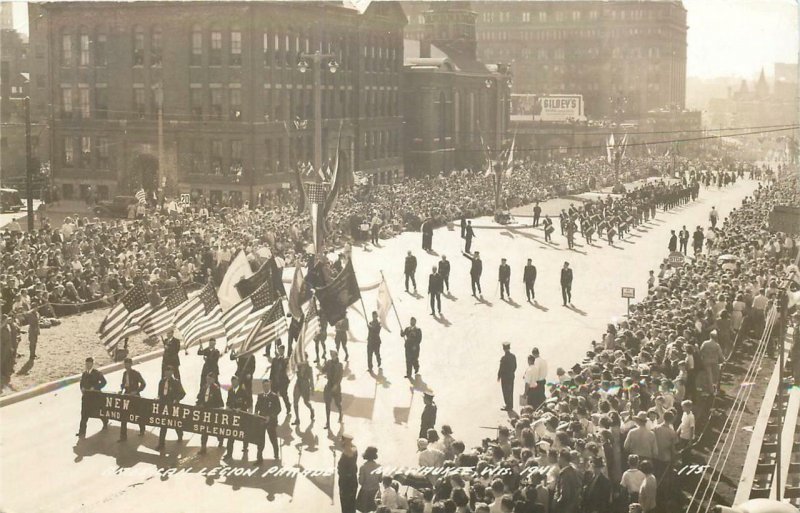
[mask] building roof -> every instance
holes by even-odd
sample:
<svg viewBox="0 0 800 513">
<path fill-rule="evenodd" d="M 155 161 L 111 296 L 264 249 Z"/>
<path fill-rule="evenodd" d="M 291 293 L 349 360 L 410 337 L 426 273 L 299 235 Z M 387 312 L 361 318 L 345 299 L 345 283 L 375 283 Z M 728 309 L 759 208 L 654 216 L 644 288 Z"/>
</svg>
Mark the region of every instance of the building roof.
<svg viewBox="0 0 800 513">
<path fill-rule="evenodd" d="M 404 39 L 404 66 L 418 69 L 422 68 L 431 69 L 442 69 L 452 71 L 458 71 L 470 73 L 488 74 L 492 72 L 490 67 L 477 60 L 472 59 L 464 53 L 452 48 L 447 49 L 440 41 L 439 46 L 431 45 L 431 53 L 429 58 L 421 58 L 421 42 L 417 40 Z"/>
</svg>

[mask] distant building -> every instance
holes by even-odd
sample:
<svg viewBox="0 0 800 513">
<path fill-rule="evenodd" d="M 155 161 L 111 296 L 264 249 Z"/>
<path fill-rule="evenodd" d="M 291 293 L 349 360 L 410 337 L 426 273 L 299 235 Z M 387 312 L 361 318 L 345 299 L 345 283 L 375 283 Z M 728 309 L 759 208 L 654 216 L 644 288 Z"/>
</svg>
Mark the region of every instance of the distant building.
<svg viewBox="0 0 800 513">
<path fill-rule="evenodd" d="M 377 183 L 388 182 L 402 177 L 402 122 L 399 87 L 403 63 L 403 12 L 396 2 L 372 2 L 364 10 L 349 2 L 29 2 L 33 113 L 49 119 L 52 126 L 49 142 L 53 180 L 65 198 L 85 196 L 92 185 L 98 198 L 131 193 L 142 186 L 151 191 L 162 187 L 167 194 L 190 193 L 221 202 L 258 201 L 294 184 L 296 163 L 313 161 L 313 72 L 299 70 L 300 53 L 334 53 L 337 70 L 331 74 L 327 58 L 322 64 L 323 162 L 333 160 L 341 125 L 340 166 L 364 173 Z"/>
<path fill-rule="evenodd" d="M 0 124 L 0 177 L 5 185 L 17 185 L 15 179 L 25 175 L 26 162 L 25 143 L 25 121 L 23 100 L 29 93 L 28 62 L 28 46 L 22 35 L 12 28 L 5 28 L 5 14 L 11 10 L 5 7 L 6 3 L 3 3 L 4 28 L 0 29 Z M 38 137 L 33 137 L 33 143 L 38 146 Z"/>
<path fill-rule="evenodd" d="M 736 128 L 759 127 L 782 125 L 793 125 L 797 123 L 798 113 L 797 64 L 776 63 L 771 86 L 763 69 L 757 79 L 750 85 L 746 80 L 742 80 L 737 90 L 729 89 L 726 97 L 714 98 L 709 101 L 707 127 L 712 128 Z M 791 135 L 790 131 L 785 133 L 774 132 L 773 136 Z"/>
<path fill-rule="evenodd" d="M 663 0 L 644 1 L 634 0 L 585 1 L 562 1 L 474 2 L 472 8 L 477 16 L 476 33 L 478 58 L 486 62 L 511 62 L 514 76 L 514 93 L 549 94 L 583 94 L 586 116 L 591 119 L 612 118 L 636 119 L 652 109 L 684 109 L 686 94 L 686 11 L 680 0 Z M 422 38 L 426 2 L 404 2 L 403 6 L 408 18 L 406 38 Z"/>
<path fill-rule="evenodd" d="M 475 14 L 470 7 L 470 2 L 430 2 L 430 8 L 423 13 L 425 19 L 424 32 L 420 42 L 409 40 L 406 45 L 402 92 L 405 123 L 405 144 L 404 153 L 406 173 L 419 176 L 467 168 L 478 169 L 486 165 L 487 154 L 498 153 L 508 132 L 511 78 L 509 66 L 501 64 L 486 65 L 476 58 Z"/>
</svg>

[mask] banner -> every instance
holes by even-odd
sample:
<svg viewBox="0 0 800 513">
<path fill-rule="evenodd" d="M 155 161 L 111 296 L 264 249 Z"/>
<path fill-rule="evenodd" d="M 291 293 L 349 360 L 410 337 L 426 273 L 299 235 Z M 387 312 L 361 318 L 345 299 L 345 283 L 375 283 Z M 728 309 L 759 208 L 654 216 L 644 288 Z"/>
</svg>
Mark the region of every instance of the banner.
<svg viewBox="0 0 800 513">
<path fill-rule="evenodd" d="M 87 391 L 84 398 L 89 417 L 119 421 L 125 420 L 134 425 L 143 424 L 147 426 L 161 427 L 217 437 L 222 437 L 256 444 L 263 440 L 265 427 L 265 419 L 249 413 L 233 410 L 206 408 L 177 403 L 169 404 L 136 396 Z"/>
<path fill-rule="evenodd" d="M 532 94 L 511 94 L 511 114 L 512 118 L 524 119 L 547 122 L 563 122 L 584 121 L 586 118 L 584 114 L 584 103 L 583 96 L 579 94 L 536 95 Z"/>
</svg>

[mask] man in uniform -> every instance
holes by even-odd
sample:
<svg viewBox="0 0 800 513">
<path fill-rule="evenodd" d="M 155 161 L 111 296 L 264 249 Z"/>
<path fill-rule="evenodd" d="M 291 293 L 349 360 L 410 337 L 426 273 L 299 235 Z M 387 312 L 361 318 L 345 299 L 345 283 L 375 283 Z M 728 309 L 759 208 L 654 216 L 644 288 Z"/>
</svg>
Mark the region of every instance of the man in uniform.
<svg viewBox="0 0 800 513">
<path fill-rule="evenodd" d="M 421 329 L 416 326 L 416 318 L 411 317 L 410 321 L 410 325 L 401 331 L 401 335 L 405 340 L 406 375 L 404 377 L 411 380 L 415 374 L 419 373 L 419 355 L 422 336 Z M 413 369 L 414 374 L 411 373 Z"/>
<path fill-rule="evenodd" d="M 475 236 L 474 232 L 472 227 L 471 220 L 469 220 L 466 227 L 464 237 L 466 241 L 465 246 L 465 253 L 471 253 L 471 249 L 472 241 Z"/>
<path fill-rule="evenodd" d="M 231 386 L 228 392 L 226 403 L 226 408 L 230 410 L 236 410 L 244 412 L 249 412 L 252 407 L 252 394 L 250 389 L 240 383 L 240 379 L 235 374 L 231 379 Z M 234 437 L 228 439 L 226 455 L 222 459 L 229 460 L 233 458 Z M 246 459 L 249 444 L 245 441 L 243 444 L 243 454 Z"/>
<path fill-rule="evenodd" d="M 279 460 L 279 446 L 277 438 L 277 418 L 281 411 L 280 397 L 271 389 L 270 380 L 262 379 L 263 388 L 262 393 L 258 395 L 255 405 L 254 414 L 264 418 L 266 435 L 268 436 L 272 445 L 275 460 Z M 258 450 L 255 465 L 263 463 L 263 451 L 265 443 L 264 435 L 262 435 L 257 446 Z"/>
<path fill-rule="evenodd" d="M 174 337 L 174 330 L 170 329 L 167 333 L 163 343 L 164 347 L 164 351 L 162 359 L 162 374 L 163 376 L 167 367 L 172 367 L 175 378 L 180 380 L 180 374 L 179 370 L 180 364 L 180 343 L 177 338 Z"/>
<path fill-rule="evenodd" d="M 368 369 L 371 373 L 373 369 L 373 355 L 375 356 L 379 368 L 382 367 L 380 351 L 381 342 L 380 333 L 382 327 L 378 318 L 378 313 L 375 311 L 372 312 L 372 319 L 368 324 L 367 352 L 368 362 Z"/>
<path fill-rule="evenodd" d="M 93 368 L 94 360 L 89 356 L 85 361 L 85 369 L 81 376 L 80 383 L 80 389 L 82 393 L 82 397 L 81 418 L 78 433 L 75 435 L 82 439 L 85 437 L 88 418 L 89 396 L 86 392 L 93 391 L 101 391 L 107 382 L 102 373 L 98 370 Z M 104 430 L 108 425 L 108 420 L 104 417 L 102 420 Z"/>
<path fill-rule="evenodd" d="M 287 359 L 284 355 L 284 345 L 278 345 L 276 349 L 276 355 L 272 362 L 270 369 L 270 377 L 271 387 L 284 401 L 288 414 L 291 414 L 291 407 L 288 395 L 289 378 L 288 375 L 288 363 Z"/>
<path fill-rule="evenodd" d="M 569 266 L 569 262 L 564 262 L 563 268 L 561 270 L 560 282 L 562 291 L 563 306 L 567 306 L 568 303 L 571 304 L 571 290 L 573 279 L 573 271 Z"/>
<path fill-rule="evenodd" d="M 438 265 L 438 272 L 442 280 L 443 284 L 447 289 L 448 294 L 450 291 L 449 287 L 450 263 L 445 255 L 443 255 Z"/>
<path fill-rule="evenodd" d="M 137 370 L 133 369 L 132 358 L 125 358 L 124 363 L 125 370 L 123 373 L 120 389 L 121 394 L 139 397 L 146 385 L 142 376 Z M 124 418 L 121 423 L 119 443 L 127 440 L 127 422 Z M 140 426 L 139 436 L 144 436 L 145 426 L 142 418 Z"/>
<path fill-rule="evenodd" d="M 338 352 L 341 346 L 345 354 L 345 361 L 349 361 L 349 355 L 347 347 L 349 324 L 346 314 L 343 318 L 336 322 L 335 327 L 335 347 Z"/>
<path fill-rule="evenodd" d="M 429 252 L 432 251 L 433 225 L 433 221 L 430 217 L 423 222 L 421 226 L 422 238 L 422 249 Z"/>
<path fill-rule="evenodd" d="M 677 236 L 674 230 L 671 230 L 670 238 L 669 241 L 668 245 L 668 249 L 672 254 L 672 252 L 676 252 L 678 248 L 678 245 Z"/>
<path fill-rule="evenodd" d="M 532 259 L 528 259 L 525 268 L 524 267 L 523 280 L 526 291 L 527 301 L 530 302 L 533 298 L 535 301 L 535 292 L 534 288 L 537 275 L 537 271 L 536 267 L 532 263 Z"/>
<path fill-rule="evenodd" d="M 330 429 L 330 422 L 331 402 L 335 402 L 337 408 L 339 413 L 339 422 L 342 422 L 341 391 L 341 382 L 343 375 L 343 368 L 338 358 L 338 352 L 334 350 L 330 350 L 330 358 L 325 364 L 323 368 L 323 372 L 327 380 L 323 391 L 326 413 L 326 420 L 325 429 Z"/>
<path fill-rule="evenodd" d="M 405 291 L 409 293 L 409 280 L 413 285 L 415 294 L 418 288 L 417 287 L 415 278 L 415 274 L 417 266 L 417 260 L 410 250 L 409 250 L 405 259 L 404 265 L 405 285 Z"/>
<path fill-rule="evenodd" d="M 215 348 L 215 340 L 211 338 L 208 342 L 208 347 L 203 348 L 201 343 L 197 354 L 204 357 L 204 361 L 201 373 L 201 381 L 200 379 L 201 386 L 205 383 L 206 377 L 209 373 L 213 373 L 215 376 L 219 376 L 219 367 L 218 362 L 221 355 L 220 351 Z"/>
<path fill-rule="evenodd" d="M 513 389 L 515 374 L 517 367 L 516 359 L 515 355 L 510 352 L 510 343 L 504 342 L 502 346 L 504 353 L 500 360 L 497 379 L 501 383 L 501 387 L 504 401 L 503 411 L 513 411 Z"/>
<path fill-rule="evenodd" d="M 431 315 L 436 315 L 436 308 L 438 305 L 438 311 L 441 316 L 441 294 L 442 296 L 444 286 L 442 277 L 438 273 L 437 267 L 434 266 L 430 275 L 429 276 L 428 292 L 430 299 Z"/>
<path fill-rule="evenodd" d="M 703 244 L 705 235 L 701 227 L 698 225 L 693 235 L 693 244 L 694 254 L 702 253 Z"/>
<path fill-rule="evenodd" d="M 463 255 L 472 262 L 470 272 L 471 281 L 472 295 L 476 297 L 476 290 L 482 297 L 482 293 L 480 284 L 480 280 L 482 272 L 482 263 L 479 252 L 475 251 L 474 257 L 466 252 Z"/>
<path fill-rule="evenodd" d="M 211 409 L 218 409 L 224 407 L 220 386 L 217 381 L 218 374 L 210 372 L 206 374 L 205 379 L 199 391 L 197 398 L 196 406 Z M 201 434 L 201 447 L 199 454 L 206 454 L 208 434 Z M 220 436 L 217 436 L 219 447 L 222 447 L 224 438 Z"/>
<path fill-rule="evenodd" d="M 164 371 L 164 377 L 159 381 L 158 394 L 158 402 L 164 404 L 172 404 L 177 403 L 186 395 L 179 379 L 174 376 L 175 369 L 169 365 Z M 159 437 L 159 442 L 157 448 L 158 451 L 163 452 L 164 448 L 167 427 L 161 427 Z M 175 429 L 179 441 L 182 441 L 183 433 L 181 429 Z"/>
<path fill-rule="evenodd" d="M 499 280 L 500 288 L 501 300 L 505 300 L 504 292 L 511 300 L 509 288 L 511 268 L 507 263 L 506 257 L 501 259 L 501 264 L 499 267 Z"/>
<path fill-rule="evenodd" d="M 302 398 L 310 413 L 311 420 L 314 421 L 314 410 L 311 404 L 310 399 L 311 394 L 314 389 L 314 381 L 312 369 L 306 358 L 302 358 L 304 359 L 297 365 L 295 385 L 293 389 L 293 400 L 295 415 L 294 425 L 300 425 L 299 408 L 299 400 Z"/>
<path fill-rule="evenodd" d="M 538 201 L 536 201 L 534 206 L 533 209 L 533 227 L 537 227 L 539 225 L 539 221 L 541 214 L 542 209 L 541 208 Z"/>
<path fill-rule="evenodd" d="M 437 414 L 437 407 L 434 401 L 434 395 L 431 393 L 424 393 L 424 403 L 425 405 L 421 417 L 421 423 L 420 427 L 419 438 L 426 438 L 427 436 L 428 429 L 435 429 L 435 426 Z"/>
</svg>

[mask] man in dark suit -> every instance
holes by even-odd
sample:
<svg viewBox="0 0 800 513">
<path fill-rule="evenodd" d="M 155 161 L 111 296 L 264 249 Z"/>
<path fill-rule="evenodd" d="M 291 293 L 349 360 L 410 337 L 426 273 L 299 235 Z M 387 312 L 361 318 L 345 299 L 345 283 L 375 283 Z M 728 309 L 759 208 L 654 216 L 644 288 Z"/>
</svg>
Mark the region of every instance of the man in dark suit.
<svg viewBox="0 0 800 513">
<path fill-rule="evenodd" d="M 428 292 L 430 296 L 431 315 L 436 315 L 435 307 L 438 307 L 439 314 L 441 315 L 441 296 L 443 292 L 443 282 L 442 277 L 438 274 L 437 267 L 434 266 L 429 277 Z"/>
<path fill-rule="evenodd" d="M 219 367 L 218 362 L 221 355 L 220 351 L 215 348 L 215 340 L 211 338 L 208 342 L 208 347 L 204 348 L 202 346 L 202 342 L 199 348 L 197 354 L 204 357 L 204 361 L 201 373 L 201 378 L 200 382 L 202 386 L 205 382 L 206 377 L 209 373 L 213 373 L 216 377 L 219 375 Z"/>
<path fill-rule="evenodd" d="M 501 258 L 501 264 L 499 267 L 499 280 L 500 286 L 501 300 L 505 299 L 505 295 L 508 295 L 509 299 L 511 299 L 510 296 L 509 286 L 510 282 L 510 276 L 511 270 L 505 258 Z"/>
<path fill-rule="evenodd" d="M 94 391 L 101 391 L 107 382 L 102 373 L 93 367 L 94 359 L 90 357 L 85 359 L 85 369 L 81 376 L 80 383 L 80 387 L 82 394 L 81 418 L 78 433 L 75 435 L 82 439 L 85 437 L 88 418 L 89 398 L 91 394 L 87 394 L 87 392 Z M 103 417 L 103 429 L 106 429 L 108 425 L 108 420 Z"/>
<path fill-rule="evenodd" d="M 465 246 L 465 253 L 471 253 L 471 249 L 472 241 L 475 236 L 474 232 L 472 227 L 471 220 L 467 221 L 467 225 L 465 229 L 464 237 L 466 241 Z"/>
<path fill-rule="evenodd" d="M 592 459 L 592 468 L 587 477 L 583 493 L 583 506 L 582 510 L 587 513 L 603 513 L 611 510 L 611 485 L 610 481 L 603 473 L 603 462 L 602 458 L 596 457 Z"/>
<path fill-rule="evenodd" d="M 539 221 L 541 214 L 542 209 L 541 208 L 538 201 L 536 201 L 533 210 L 533 227 L 537 227 L 539 225 Z"/>
<path fill-rule="evenodd" d="M 409 281 L 413 284 L 414 290 L 416 294 L 417 288 L 415 277 L 415 274 L 417 266 L 417 260 L 410 250 L 409 250 L 405 259 L 404 267 L 405 283 L 405 288 L 406 292 L 409 292 Z"/>
<path fill-rule="evenodd" d="M 180 364 L 180 343 L 177 338 L 174 337 L 174 331 L 170 329 L 167 333 L 163 343 L 164 347 L 164 351 L 162 359 L 162 374 L 163 376 L 167 367 L 172 367 L 175 378 L 179 380 L 181 379 L 179 370 Z"/>
<path fill-rule="evenodd" d="M 556 485 L 552 503 L 554 512 L 559 513 L 579 513 L 580 502 L 581 480 L 576 469 L 571 465 L 572 459 L 570 452 L 566 449 L 562 449 L 559 455 L 558 461 L 560 469 L 556 481 Z"/>
<path fill-rule="evenodd" d="M 482 273 L 482 263 L 479 252 L 476 251 L 474 256 L 464 252 L 464 256 L 472 261 L 470 272 L 471 281 L 472 295 L 477 297 L 476 294 L 476 290 L 482 297 L 482 292 L 480 284 L 480 280 Z"/>
<path fill-rule="evenodd" d="M 420 328 L 416 326 L 416 318 L 411 317 L 409 326 L 403 329 L 400 334 L 404 338 L 405 342 L 406 375 L 404 377 L 407 379 L 412 379 L 415 373 L 419 373 L 419 356 L 422 337 L 422 333 Z"/>
<path fill-rule="evenodd" d="M 217 374 L 209 371 L 206 375 L 197 397 L 196 405 L 203 408 L 216 409 L 224 407 L 220 386 L 217 381 Z M 200 454 L 205 454 L 207 445 L 208 434 L 201 434 L 201 445 Z M 223 445 L 224 438 L 219 435 L 218 440 L 219 448 Z"/>
<path fill-rule="evenodd" d="M 424 402 L 424 408 L 421 416 L 421 420 L 419 438 L 426 438 L 427 436 L 428 429 L 434 429 L 436 421 L 438 409 L 434 401 L 434 395 L 431 393 L 425 393 L 423 398 Z"/>
<path fill-rule="evenodd" d="M 569 266 L 569 262 L 564 262 L 564 266 L 561 270 L 560 282 L 562 291 L 563 306 L 567 306 L 567 304 L 571 304 L 571 290 L 573 279 L 573 271 Z"/>
<path fill-rule="evenodd" d="M 687 253 L 688 241 L 690 237 L 690 234 L 685 225 L 684 225 L 679 233 L 679 249 L 685 256 Z"/>
<path fill-rule="evenodd" d="M 530 302 L 533 298 L 535 301 L 535 293 L 534 288 L 537 275 L 537 271 L 536 267 L 532 263 L 532 259 L 528 259 L 523 274 L 523 281 L 526 289 L 527 301 Z"/>
<path fill-rule="evenodd" d="M 444 286 L 446 286 L 448 294 L 450 292 L 449 287 L 449 277 L 451 268 L 450 263 L 445 255 L 443 255 L 438 265 L 438 273 L 441 278 Z"/>
<path fill-rule="evenodd" d="M 231 386 L 229 390 L 225 406 L 230 410 L 236 410 L 244 412 L 249 412 L 252 407 L 252 395 L 250 389 L 245 386 L 235 374 L 231 379 Z M 228 438 L 226 455 L 222 459 L 227 460 L 232 459 L 234 443 L 234 438 Z M 249 446 L 248 442 L 243 442 L 243 454 L 246 458 Z"/>
<path fill-rule="evenodd" d="M 137 370 L 133 369 L 132 358 L 125 358 L 124 363 L 125 370 L 123 373 L 120 389 L 120 394 L 130 395 L 139 397 L 146 385 L 145 381 L 142 376 Z M 127 440 L 127 421 L 122 419 L 121 423 L 119 443 Z M 139 436 L 143 436 L 145 429 L 143 418 L 140 427 Z"/>
<path fill-rule="evenodd" d="M 516 357 L 510 351 L 510 343 L 504 342 L 502 345 L 504 354 L 501 358 L 497 378 L 501 385 L 502 392 L 505 406 L 501 410 L 508 411 L 513 411 L 513 393 L 515 373 L 517 368 Z"/>
<path fill-rule="evenodd" d="M 674 230 L 671 230 L 671 233 L 668 245 L 668 248 L 670 252 L 676 252 L 678 247 L 678 243 L 676 234 Z"/>
<path fill-rule="evenodd" d="M 462 239 L 466 237 L 467 220 L 465 215 L 462 213 L 460 217 L 460 235 Z"/>
<path fill-rule="evenodd" d="M 164 371 L 164 377 L 160 380 L 158 390 L 158 401 L 163 404 L 173 404 L 178 402 L 186 395 L 179 379 L 174 376 L 175 369 L 169 365 Z M 159 442 L 157 448 L 158 451 L 164 451 L 164 447 L 167 428 L 161 426 L 159 437 Z M 175 429 L 180 442 L 183 437 L 183 432 L 179 429 Z"/>
<path fill-rule="evenodd" d="M 283 400 L 286 406 L 287 412 L 291 413 L 291 404 L 289 400 L 288 393 L 289 380 L 288 373 L 288 363 L 287 359 L 284 355 L 284 348 L 282 344 L 276 347 L 276 357 L 273 359 L 270 370 L 270 377 L 271 387 Z"/>
<path fill-rule="evenodd" d="M 273 448 L 274 459 L 279 460 L 279 446 L 277 438 L 277 418 L 281 411 L 280 397 L 271 389 L 270 380 L 265 380 L 262 381 L 263 387 L 262 393 L 257 396 L 254 413 L 257 415 L 264 418 L 266 435 L 268 435 Z M 263 463 L 263 450 L 265 443 L 263 435 L 259 440 L 256 461 L 257 465 Z"/>
<path fill-rule="evenodd" d="M 234 374 L 238 378 L 239 382 L 250 390 L 252 386 L 252 381 L 255 370 L 256 364 L 255 356 L 252 354 L 238 355 L 234 352 L 232 352 L 230 358 L 232 360 L 236 360 L 237 369 Z"/>
<path fill-rule="evenodd" d="M 423 222 L 421 226 L 422 238 L 422 249 L 426 251 L 432 251 L 433 225 L 433 220 L 429 218 Z"/>
</svg>

